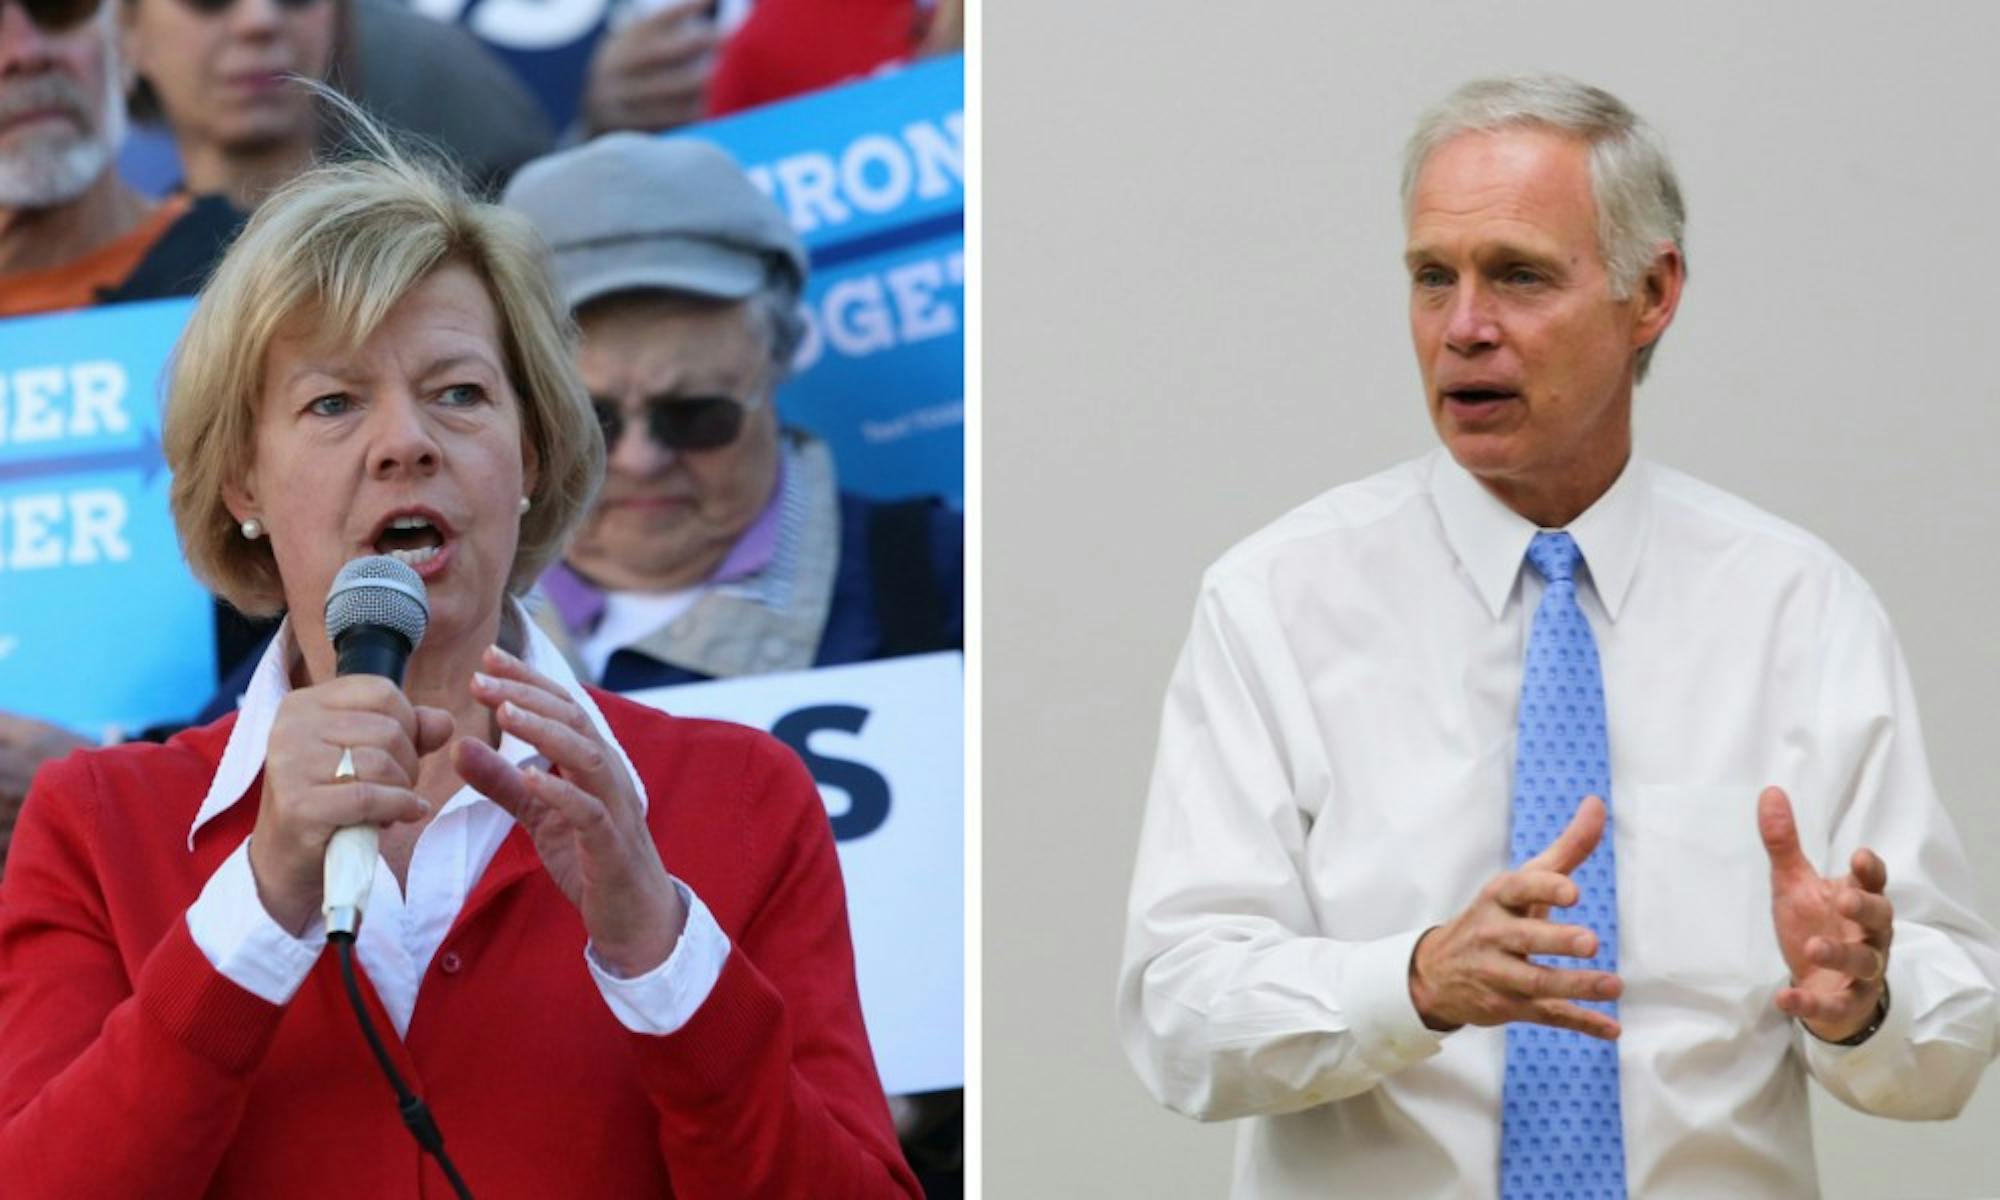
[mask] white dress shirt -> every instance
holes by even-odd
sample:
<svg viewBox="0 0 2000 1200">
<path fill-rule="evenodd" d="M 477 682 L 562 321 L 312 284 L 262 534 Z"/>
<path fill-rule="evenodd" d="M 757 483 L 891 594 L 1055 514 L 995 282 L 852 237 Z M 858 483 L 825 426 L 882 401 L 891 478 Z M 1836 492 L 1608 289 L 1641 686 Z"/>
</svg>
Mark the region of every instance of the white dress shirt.
<svg viewBox="0 0 2000 1200">
<path fill-rule="evenodd" d="M 1309 502 L 1232 550 L 1207 572 L 1188 642 L 1170 686 L 1130 903 L 1118 1012 L 1127 1054 L 1160 1101 L 1202 1119 L 1241 1118 L 1234 1194 L 1246 1197 L 1491 1197 L 1497 1192 L 1504 1035 L 1499 1027 L 1436 1033 L 1423 1026 L 1407 992 L 1408 961 L 1420 933 L 1457 915 L 1508 862 L 1509 792 L 1522 654 L 1543 583 L 1521 563 L 1535 530 L 1440 451 Z M 1585 557 L 1577 592 L 1601 653 L 1609 725 L 1623 992 L 1619 1054 L 1629 1193 L 1643 1197 L 1816 1196 L 1805 1074 L 1860 1110 L 1911 1118 L 1950 1116 L 2000 1045 L 2000 942 L 1971 907 L 1972 884 L 1953 826 L 1934 796 L 1906 671 L 1884 613 L 1860 577 L 1814 537 L 1684 475 L 1634 459 L 1611 490 L 1568 528 Z M 1776 943 L 1755 803 L 1767 783 L 1789 791 L 1808 858 L 1835 876 L 1863 844 L 1886 860 L 1896 917 L 1887 1024 L 1857 1049 L 1822 1044 L 1773 1006 L 1788 976 Z"/>
<path fill-rule="evenodd" d="M 408 1030 L 423 978 L 470 893 L 516 822 L 507 812 L 467 784 L 445 803 L 417 839 L 406 873 L 407 895 L 379 857 L 356 945 L 357 957 L 400 1035 Z M 301 937 L 294 938 L 268 915 L 258 898 L 245 840 L 219 867 L 187 914 L 191 936 L 213 965 L 234 983 L 274 1004 L 286 1004 L 308 975 L 326 943 L 325 921 L 317 916 Z M 683 935 L 666 962 L 644 975 L 622 979 L 603 968 L 586 946 L 584 959 L 608 1006 L 627 1029 L 652 1034 L 672 1033 L 686 1023 L 712 989 L 730 952 L 727 938 L 697 895 L 675 880 L 689 913 Z M 287 619 L 252 675 L 212 785 L 188 832 L 191 850 L 196 829 L 237 803 L 258 804 L 258 796 L 245 794 L 263 765 L 271 727 L 286 693 L 296 652 Z M 581 687 L 563 657 L 517 606 L 514 623 L 527 631 L 523 661 L 565 689 L 620 758 L 644 808 L 646 789 L 595 703 Z M 506 734 L 497 750 L 516 766 L 539 759 L 533 746 Z"/>
</svg>

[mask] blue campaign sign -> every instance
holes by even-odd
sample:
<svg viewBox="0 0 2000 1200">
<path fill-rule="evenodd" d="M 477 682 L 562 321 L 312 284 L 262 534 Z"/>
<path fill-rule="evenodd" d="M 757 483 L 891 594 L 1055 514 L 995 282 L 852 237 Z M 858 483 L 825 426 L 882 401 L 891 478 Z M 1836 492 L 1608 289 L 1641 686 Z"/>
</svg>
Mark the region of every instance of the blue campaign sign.
<svg viewBox="0 0 2000 1200">
<path fill-rule="evenodd" d="M 125 733 L 191 713 L 214 688 L 214 632 L 210 598 L 186 570 L 168 509 L 168 480 L 159 439 L 162 370 L 192 308 L 192 300 L 178 299 L 0 321 L 0 709 L 50 720 L 95 737 L 114 727 Z"/>
<path fill-rule="evenodd" d="M 805 299 L 811 327 L 795 376 L 778 394 L 785 417 L 830 443 L 845 487 L 880 499 L 934 493 L 960 504 L 963 490 L 964 132 L 963 60 L 952 55 L 667 135 L 700 137 L 724 147 L 787 213 L 810 252 L 813 274 Z"/>
</svg>

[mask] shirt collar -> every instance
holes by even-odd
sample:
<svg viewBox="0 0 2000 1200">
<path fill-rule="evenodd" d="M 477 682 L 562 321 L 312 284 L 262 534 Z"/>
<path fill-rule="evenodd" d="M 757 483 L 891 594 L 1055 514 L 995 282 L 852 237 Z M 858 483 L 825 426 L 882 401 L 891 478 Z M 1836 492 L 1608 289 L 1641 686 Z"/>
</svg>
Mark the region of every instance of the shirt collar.
<svg viewBox="0 0 2000 1200">
<path fill-rule="evenodd" d="M 1591 583 L 1610 620 L 1617 621 L 1629 593 L 1650 526 L 1649 465 L 1634 455 L 1606 493 L 1567 527 L 1588 565 Z"/>
<path fill-rule="evenodd" d="M 779 541 L 787 468 L 787 454 L 780 454 L 776 481 L 765 506 L 702 585 L 733 582 L 764 571 L 774 561 Z M 601 619 L 607 604 L 606 592 L 559 560 L 540 577 L 538 584 L 551 603 L 565 628 L 577 637 L 589 633 Z"/>
<path fill-rule="evenodd" d="M 769 498 L 757 517 L 739 538 L 725 558 L 708 579 L 709 584 L 731 582 L 762 571 L 772 562 L 777 548 L 786 470 L 785 454 L 780 453 L 777 475 Z"/>
<path fill-rule="evenodd" d="M 264 764 L 270 732 L 280 705 L 291 689 L 290 675 L 297 653 L 288 616 L 273 636 L 240 701 L 238 715 L 209 789 L 188 831 L 188 849 L 202 826 L 244 799 Z M 612 747 L 633 783 L 643 813 L 650 805 L 645 785 L 596 702 L 578 680 L 565 658 L 514 598 L 506 600 L 514 626 L 525 631 L 521 656 L 528 666 L 560 686 L 587 715 L 601 738 Z M 501 755 L 517 765 L 537 756 L 531 746 L 507 734 L 499 747 Z M 442 811 L 474 802 L 492 803 L 467 787 L 451 799 Z"/>
<path fill-rule="evenodd" d="M 1508 508 L 1442 449 L 1432 453 L 1431 491 L 1448 544 L 1472 580 L 1478 594 L 1496 620 L 1503 612 L 1538 526 Z M 1634 455 L 1606 493 L 1566 527 L 1581 551 L 1593 588 L 1611 620 L 1617 621 L 1632 583 L 1650 521 L 1649 465 Z"/>
<path fill-rule="evenodd" d="M 608 605 L 607 595 L 563 562 L 559 560 L 539 577 L 538 587 L 551 603 L 564 628 L 577 636 L 593 629 Z"/>
</svg>

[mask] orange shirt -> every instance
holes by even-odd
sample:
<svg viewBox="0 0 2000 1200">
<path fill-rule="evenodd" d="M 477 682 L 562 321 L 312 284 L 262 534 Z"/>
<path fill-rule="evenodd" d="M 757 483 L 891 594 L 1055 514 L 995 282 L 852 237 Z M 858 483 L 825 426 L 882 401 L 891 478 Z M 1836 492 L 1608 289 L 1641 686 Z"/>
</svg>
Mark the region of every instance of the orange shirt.
<svg viewBox="0 0 2000 1200">
<path fill-rule="evenodd" d="M 99 290 L 123 283 L 169 227 L 187 211 L 192 201 L 185 195 L 176 195 L 159 205 L 129 232 L 81 257 L 55 267 L 0 276 L 0 318 L 91 306 Z"/>
</svg>

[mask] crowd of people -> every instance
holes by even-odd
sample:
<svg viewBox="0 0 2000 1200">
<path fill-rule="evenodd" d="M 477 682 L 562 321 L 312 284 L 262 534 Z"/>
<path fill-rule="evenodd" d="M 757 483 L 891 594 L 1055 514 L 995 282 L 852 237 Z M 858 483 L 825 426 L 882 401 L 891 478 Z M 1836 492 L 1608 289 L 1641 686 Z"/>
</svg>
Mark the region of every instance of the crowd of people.
<svg viewBox="0 0 2000 1200">
<path fill-rule="evenodd" d="M 817 791 L 788 752 L 618 702 L 614 691 L 884 658 L 962 645 L 962 516 L 933 497 L 885 503 L 845 491 L 825 444 L 780 420 L 776 395 L 799 343 L 809 257 L 782 212 L 713 145 L 645 135 L 953 47 L 956 5 L 878 4 L 871 24 L 818 0 L 675 7 L 605 16 L 567 113 L 464 25 L 378 0 L 73 0 L 0 6 L 0 317 L 200 293 L 169 392 L 166 436 L 177 523 L 191 567 L 216 594 L 216 692 L 187 698 L 188 727 L 75 758 L 85 740 L 28 712 L 0 713 L 0 1173 L 57 1187 L 103 1172 L 172 1170 L 191 1193 L 312 1194 L 310 1161 L 282 1149 L 292 1122 L 320 1119 L 278 1095 L 319 1063 L 299 1029 L 344 1018 L 318 988 L 317 848 L 342 823 L 381 821 L 397 921 L 365 925 L 356 952 L 423 1077 L 463 1088 L 454 1135 L 506 1192 L 540 1176 L 688 1194 L 957 1194 L 958 1096 L 898 1097 L 891 1126 L 860 1025 L 835 862 Z M 450 1019 L 542 1048 L 515 1065 L 590 1090 L 614 1132 L 525 1166 L 560 1122 L 522 1129 L 479 1069 L 442 1082 L 470 1059 L 411 1019 L 417 996 L 446 991 L 460 959 L 503 953 L 476 911 L 540 856 L 539 890 L 506 898 L 548 934 L 488 986 L 548 990 L 513 1018 L 489 999 Z M 316 615 L 343 556 L 381 549 L 390 519 L 432 582 L 433 627 L 412 663 L 408 695 L 333 677 Z M 120 1103 L 79 1093 L 78 1080 L 151 1077 L 187 1107 L 133 1118 L 155 1132 L 112 1154 L 57 1153 Z M 572 1041 L 504 1033 L 544 1003 L 597 1007 Z M 399 1141 L 380 1148 L 385 1195 L 417 1180 Z M 459 375 L 440 388 L 418 359 L 454 342 Z M 390 1112 L 379 1077 L 354 1075 L 355 1108 Z M 580 919 L 588 972 L 548 957 Z M 117 821 L 123 856 L 75 855 Z M 175 802 L 131 812 L 140 779 Z M 755 793 L 754 813 L 727 809 L 713 797 Z M 518 823 L 533 844 L 522 858 L 503 841 Z M 369 291 L 374 308 L 356 308 L 336 278 Z"/>
</svg>

